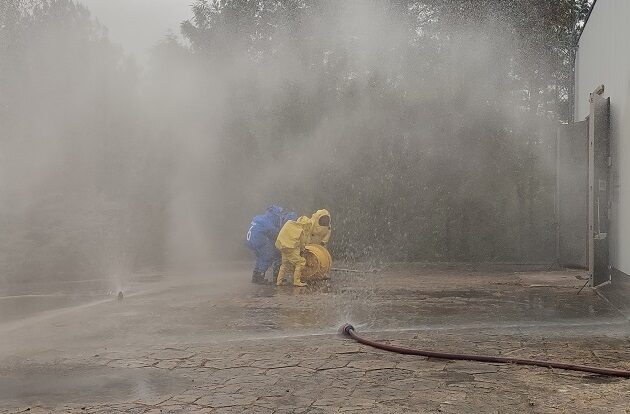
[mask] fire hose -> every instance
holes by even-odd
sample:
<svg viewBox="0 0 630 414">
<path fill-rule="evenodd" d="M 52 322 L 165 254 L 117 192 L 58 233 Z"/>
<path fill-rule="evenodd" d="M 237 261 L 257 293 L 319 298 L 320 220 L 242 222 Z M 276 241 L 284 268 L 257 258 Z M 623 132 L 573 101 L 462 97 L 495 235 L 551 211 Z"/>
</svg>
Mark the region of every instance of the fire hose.
<svg viewBox="0 0 630 414">
<path fill-rule="evenodd" d="M 496 356 L 450 353 L 414 349 L 398 346 L 386 344 L 361 337 L 356 332 L 354 327 L 350 324 L 344 324 L 340 329 L 340 333 L 345 335 L 364 345 L 391 352 L 407 355 L 414 355 L 440 359 L 455 360 L 463 360 L 483 362 L 535 366 L 584 372 L 603 375 L 619 377 L 630 378 L 630 370 L 613 369 L 549 361 Z"/>
</svg>

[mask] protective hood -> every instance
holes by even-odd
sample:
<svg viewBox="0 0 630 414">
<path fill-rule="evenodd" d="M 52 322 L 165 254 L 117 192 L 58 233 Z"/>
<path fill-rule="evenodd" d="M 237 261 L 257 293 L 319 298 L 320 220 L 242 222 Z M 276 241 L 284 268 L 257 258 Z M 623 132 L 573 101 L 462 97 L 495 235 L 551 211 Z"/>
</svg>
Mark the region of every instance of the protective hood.
<svg viewBox="0 0 630 414">
<path fill-rule="evenodd" d="M 329 211 L 325 209 L 320 209 L 322 210 L 318 210 L 312 215 L 311 219 L 315 225 L 319 225 L 318 223 L 320 218 L 326 216 L 330 217 L 330 215 Z"/>
<path fill-rule="evenodd" d="M 272 214 L 279 216 L 281 215 L 284 210 L 282 207 L 275 205 L 271 205 L 267 208 L 266 212 Z"/>
<path fill-rule="evenodd" d="M 283 225 L 286 220 L 283 220 L 283 208 L 276 205 L 271 205 L 266 209 L 265 215 L 270 222 L 278 229 Z"/>
<path fill-rule="evenodd" d="M 316 244 L 324 244 L 328 243 L 330 237 L 331 231 L 331 226 L 323 226 L 319 225 L 319 218 L 326 216 L 330 217 L 329 211 L 325 209 L 317 210 L 311 217 L 312 224 L 312 228 L 309 243 Z"/>
</svg>

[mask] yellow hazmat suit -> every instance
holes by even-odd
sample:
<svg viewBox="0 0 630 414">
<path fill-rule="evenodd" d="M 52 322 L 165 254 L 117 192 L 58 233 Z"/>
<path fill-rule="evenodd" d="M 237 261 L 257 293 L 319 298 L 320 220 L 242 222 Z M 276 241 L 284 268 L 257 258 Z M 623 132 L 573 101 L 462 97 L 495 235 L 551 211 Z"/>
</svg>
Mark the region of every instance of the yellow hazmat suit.
<svg viewBox="0 0 630 414">
<path fill-rule="evenodd" d="M 305 258 L 301 256 L 301 253 L 309 242 L 309 238 L 313 224 L 310 218 L 303 216 L 294 221 L 287 221 L 279 232 L 275 245 L 280 250 L 282 257 L 282 262 L 277 277 L 276 285 L 281 285 L 284 281 L 285 276 L 287 271 L 293 268 L 293 285 L 301 287 L 306 286 L 301 280 L 301 274 L 306 262 Z"/>
<path fill-rule="evenodd" d="M 330 239 L 331 233 L 330 218 L 330 214 L 327 210 L 323 209 L 317 211 L 312 215 L 311 220 L 313 224 L 312 227 L 309 244 L 315 244 L 326 245 Z M 326 226 L 320 225 L 320 219 L 325 216 L 328 216 L 328 225 Z"/>
</svg>

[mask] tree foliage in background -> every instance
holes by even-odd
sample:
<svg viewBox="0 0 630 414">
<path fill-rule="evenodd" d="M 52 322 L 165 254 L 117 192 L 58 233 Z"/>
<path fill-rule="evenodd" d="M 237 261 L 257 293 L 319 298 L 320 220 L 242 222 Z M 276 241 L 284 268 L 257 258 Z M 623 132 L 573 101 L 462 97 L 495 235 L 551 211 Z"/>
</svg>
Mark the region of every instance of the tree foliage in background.
<svg viewBox="0 0 630 414">
<path fill-rule="evenodd" d="M 167 35 L 154 49 L 153 58 L 143 75 L 130 59 L 108 41 L 105 29 L 72 0 L 7 0 L 0 3 L 0 174 L 0 197 L 0 274 L 7 279 L 42 277 L 49 274 L 84 277 L 219 258 L 243 258 L 242 238 L 250 218 L 275 201 L 306 214 L 323 207 L 332 210 L 334 230 L 332 246 L 335 258 L 351 259 L 539 262 L 555 259 L 554 191 L 555 123 L 571 118 L 574 45 L 588 9 L 588 0 L 388 0 L 367 2 L 320 0 L 204 0 L 193 3 L 190 20 L 181 23 L 186 45 Z"/>
<path fill-rule="evenodd" d="M 574 47 L 580 25 L 589 7 L 586 0 L 530 1 L 459 0 L 437 1 L 338 2 L 326 1 L 227 1 L 198 1 L 193 7 L 194 17 L 181 26 L 192 52 L 212 74 L 212 67 L 226 67 L 226 61 L 241 69 L 247 60 L 259 77 L 247 72 L 232 81 L 235 96 L 248 96 L 246 108 L 235 98 L 228 129 L 222 133 L 227 169 L 240 171 L 231 181 L 249 193 L 255 192 L 268 200 L 286 200 L 305 212 L 325 205 L 336 216 L 334 246 L 337 256 L 363 259 L 370 257 L 399 260 L 448 260 L 550 261 L 554 259 L 555 231 L 553 208 L 555 122 L 570 118 Z M 269 182 L 261 181 L 260 173 L 271 159 L 289 169 L 289 177 L 278 172 Z M 296 165 L 285 162 L 287 158 L 298 158 L 301 150 L 312 155 Z M 236 203 L 226 210 L 231 214 L 250 202 Z M 269 82 L 276 86 L 271 93 L 267 90 Z"/>
<path fill-rule="evenodd" d="M 136 95 L 138 79 L 134 64 L 123 56 L 122 50 L 109 42 L 104 28 L 92 19 L 87 9 L 69 0 L 23 1 L 11 0 L 1 5 L 0 114 L 1 126 L 0 141 L 0 278 L 13 280 L 27 278 L 91 278 L 125 269 L 145 247 L 140 236 L 147 233 L 147 225 L 134 219 L 146 214 L 138 208 L 149 202 L 140 198 L 146 186 L 139 177 L 144 174 L 137 149 L 137 131 L 143 127 L 133 112 L 138 110 Z"/>
</svg>

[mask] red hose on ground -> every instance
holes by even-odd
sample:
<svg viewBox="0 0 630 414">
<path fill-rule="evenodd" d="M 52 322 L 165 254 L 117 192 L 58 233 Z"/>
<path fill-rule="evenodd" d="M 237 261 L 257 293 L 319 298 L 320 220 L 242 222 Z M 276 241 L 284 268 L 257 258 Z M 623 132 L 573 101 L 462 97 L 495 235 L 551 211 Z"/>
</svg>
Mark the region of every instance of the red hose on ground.
<svg viewBox="0 0 630 414">
<path fill-rule="evenodd" d="M 353 326 L 349 324 L 345 324 L 340 328 L 340 332 L 360 343 L 368 346 L 387 351 L 402 354 L 423 356 L 433 358 L 456 360 L 465 360 L 492 363 L 500 363 L 522 365 L 537 366 L 549 368 L 554 368 L 584 372 L 610 376 L 630 378 L 630 371 L 626 370 L 603 368 L 548 361 L 495 356 L 473 355 L 438 352 L 412 349 L 403 347 L 385 344 L 367 339 L 363 338 L 357 334 Z"/>
</svg>

